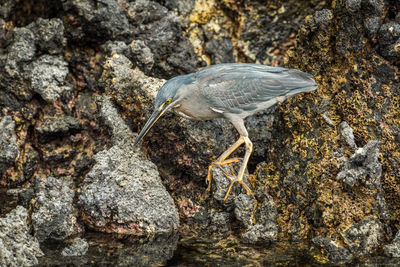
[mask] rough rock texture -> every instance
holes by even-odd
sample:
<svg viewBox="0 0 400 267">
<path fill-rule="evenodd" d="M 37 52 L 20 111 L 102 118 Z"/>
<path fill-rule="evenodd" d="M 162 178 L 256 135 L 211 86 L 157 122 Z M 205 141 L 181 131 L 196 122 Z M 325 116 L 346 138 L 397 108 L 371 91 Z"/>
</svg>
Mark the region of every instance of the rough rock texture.
<svg viewBox="0 0 400 267">
<path fill-rule="evenodd" d="M 96 163 L 91 170 L 85 177 L 82 188 L 82 192 L 79 198 L 83 219 L 88 227 L 98 230 L 111 233 L 128 234 L 146 237 L 151 239 L 156 234 L 170 234 L 176 231 L 179 225 L 179 219 L 174 202 L 162 184 L 156 167 L 153 163 L 147 160 L 138 149 L 132 146 L 135 135 L 130 130 L 119 116 L 109 99 L 104 98 L 101 104 L 101 115 L 105 122 L 112 130 L 113 147 L 100 152 L 94 156 Z"/>
<path fill-rule="evenodd" d="M 49 102 L 52 102 L 60 98 L 61 95 L 68 91 L 72 91 L 71 87 L 67 85 L 64 85 L 64 81 L 68 73 L 68 67 L 67 62 L 63 61 L 62 58 L 52 56 L 48 55 L 44 55 L 32 63 L 30 79 L 34 92 L 40 94 L 43 99 Z"/>
<path fill-rule="evenodd" d="M 396 235 L 395 237 L 390 244 L 384 246 L 384 251 L 386 256 L 400 258 L 400 230 Z"/>
<path fill-rule="evenodd" d="M 347 245 L 349 250 L 355 255 L 360 256 L 369 254 L 375 252 L 380 245 L 383 239 L 383 232 L 382 225 L 379 220 L 372 217 L 368 217 L 363 219 L 358 223 L 345 230 L 343 234 L 345 242 Z"/>
<path fill-rule="evenodd" d="M 31 236 L 29 228 L 27 224 L 28 216 L 27 210 L 20 206 L 19 206 L 2 218 L 0 218 L 0 266 L 32 266 L 38 264 L 38 259 L 36 258 L 44 255 L 39 246 L 39 243 L 36 238 Z"/>
<path fill-rule="evenodd" d="M 236 197 L 234 202 L 235 206 L 234 212 L 236 219 L 242 223 L 247 228 L 241 237 L 244 242 L 252 244 L 261 243 L 268 244 L 277 241 L 278 228 L 276 224 L 277 212 L 275 203 L 271 196 L 265 191 L 258 189 L 255 193 L 255 197 L 242 194 Z"/>
<path fill-rule="evenodd" d="M 47 239 L 62 240 L 74 234 L 76 234 L 81 230 L 77 222 L 77 211 L 73 204 L 75 193 L 72 188 L 71 184 L 70 177 L 65 177 L 64 179 L 51 177 L 46 178 L 36 177 L 35 182 L 35 190 L 36 198 L 33 199 L 33 203 L 34 209 L 32 215 L 32 224 L 35 237 L 41 242 Z"/>
<path fill-rule="evenodd" d="M 11 116 L 6 116 L 1 119 L 0 124 L 0 177 L 4 171 L 8 169 L 14 162 L 18 154 L 18 149 L 16 141 L 16 137 L 14 133 L 15 126 L 15 122 L 13 120 Z"/>
<path fill-rule="evenodd" d="M 63 249 L 61 253 L 62 256 L 81 256 L 85 255 L 89 247 L 89 245 L 85 239 L 82 239 L 78 237 L 74 239 L 73 239 L 72 243 L 68 246 Z"/>
<path fill-rule="evenodd" d="M 339 243 L 334 241 L 331 239 L 332 238 L 319 236 L 312 239 L 313 244 L 318 248 L 323 250 L 327 255 L 330 261 L 337 262 L 349 260 L 351 260 L 353 257 L 349 250 L 338 244 Z"/>
<path fill-rule="evenodd" d="M 379 154 L 379 144 L 377 140 L 374 140 L 369 142 L 362 148 L 357 149 L 355 153 L 348 159 L 345 162 L 341 171 L 337 174 L 337 179 L 342 181 L 348 185 L 353 186 L 357 183 L 361 183 L 363 185 L 372 189 L 376 188 L 380 186 L 380 180 L 382 171 L 382 167 L 378 160 Z"/>
<path fill-rule="evenodd" d="M 321 261 L 340 259 L 341 247 L 356 257 L 382 251 L 383 241 L 376 247 L 376 240 L 386 240 L 398 231 L 400 214 L 400 121 L 399 44 L 400 4 L 393 0 L 296 1 L 167 0 L 151 1 L 103 0 L 99 1 L 57 0 L 2 0 L 0 6 L 0 118 L 10 117 L 15 124 L 12 131 L 0 129 L 11 137 L 12 150 L 2 150 L 4 142 L 0 138 L 0 155 L 5 151 L 13 152 L 4 165 L 0 156 L 0 187 L 25 187 L 28 193 L 34 187 L 33 178 L 37 175 L 44 178 L 70 176 L 77 191 L 90 185 L 82 182 L 95 164 L 95 155 L 112 160 L 117 157 L 122 161 L 103 163 L 103 167 L 115 170 L 130 161 L 129 157 L 137 152 L 121 141 L 121 145 L 116 145 L 118 138 L 100 117 L 100 108 L 95 99 L 110 96 L 129 129 L 124 126 L 123 134 L 131 141 L 131 133 L 141 129 L 153 107 L 154 96 L 165 80 L 173 76 L 190 72 L 212 63 L 229 62 L 252 62 L 293 67 L 313 74 L 319 86 L 317 91 L 297 96 L 269 110 L 248 118 L 246 124 L 255 147 L 248 168 L 248 182 L 255 193 L 253 201 L 241 195 L 242 189 L 236 185 L 228 202 L 220 202 L 227 180 L 215 169 L 211 196 L 204 194 L 207 166 L 239 137 L 232 126 L 223 120 L 192 122 L 167 114 L 158 121 L 139 146 L 144 158 L 150 159 L 157 167 L 164 184 L 178 204 L 181 225 L 197 220 L 202 226 L 215 226 L 216 233 L 230 229 L 223 234 L 244 238 L 247 234 L 251 242 L 275 239 L 280 240 L 307 240 L 315 237 L 322 238 L 313 243 L 322 256 Z M 98 183 L 95 193 L 100 196 L 108 195 L 103 183 Z M 89 225 L 93 224 L 82 208 L 81 218 Z M 115 211 L 118 203 L 111 201 L 113 207 L 103 209 Z M 242 156 L 244 151 L 241 147 L 233 156 Z M 126 192 L 115 185 L 116 192 Z M 363 248 L 362 241 L 372 245 Z M 374 231 L 362 230 L 365 225 Z M 100 218 L 112 218 L 113 213 Z M 171 215 L 171 223 L 178 220 Z M 351 258 L 344 253 L 343 259 Z M 259 191 L 268 193 L 263 197 Z"/>
</svg>

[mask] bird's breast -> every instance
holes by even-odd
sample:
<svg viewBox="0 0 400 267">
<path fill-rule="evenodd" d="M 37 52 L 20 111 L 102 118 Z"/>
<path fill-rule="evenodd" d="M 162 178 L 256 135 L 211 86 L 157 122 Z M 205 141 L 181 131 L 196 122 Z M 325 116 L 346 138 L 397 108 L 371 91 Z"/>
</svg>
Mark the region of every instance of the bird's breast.
<svg viewBox="0 0 400 267">
<path fill-rule="evenodd" d="M 194 120 L 203 120 L 212 119 L 220 117 L 222 115 L 216 112 L 211 109 L 208 103 L 199 98 L 194 98 L 192 99 L 186 99 L 180 103 L 181 104 L 176 107 L 172 109 L 174 113 L 187 119 Z"/>
</svg>

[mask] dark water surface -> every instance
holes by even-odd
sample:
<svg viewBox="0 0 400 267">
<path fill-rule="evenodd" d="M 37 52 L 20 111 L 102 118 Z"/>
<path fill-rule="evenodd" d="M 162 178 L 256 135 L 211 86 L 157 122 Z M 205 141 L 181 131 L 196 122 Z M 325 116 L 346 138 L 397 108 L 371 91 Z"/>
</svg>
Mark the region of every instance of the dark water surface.
<svg viewBox="0 0 400 267">
<path fill-rule="evenodd" d="M 309 244 L 304 243 L 278 242 L 271 246 L 254 246 L 241 243 L 239 239 L 233 236 L 223 237 L 202 235 L 157 237 L 151 242 L 141 243 L 133 240 L 95 232 L 87 232 L 84 237 L 90 245 L 88 252 L 85 256 L 75 257 L 61 257 L 61 250 L 69 244 L 58 242 L 48 242 L 40 246 L 46 256 L 39 258 L 39 266 L 400 266 L 400 259 L 378 256 L 341 263 L 321 263 L 327 260 L 309 249 Z M 0 215 L 2 216 L 17 206 L 17 199 L 7 194 L 5 190 L 0 189 Z"/>
</svg>

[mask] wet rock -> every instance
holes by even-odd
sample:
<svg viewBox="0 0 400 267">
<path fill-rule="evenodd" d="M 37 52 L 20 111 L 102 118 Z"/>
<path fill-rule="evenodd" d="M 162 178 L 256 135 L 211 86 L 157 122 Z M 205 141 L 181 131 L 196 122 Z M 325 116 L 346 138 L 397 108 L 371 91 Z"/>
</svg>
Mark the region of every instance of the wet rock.
<svg viewBox="0 0 400 267">
<path fill-rule="evenodd" d="M 341 246 L 336 242 L 335 241 L 328 237 L 317 236 L 312 239 L 312 242 L 317 248 L 322 249 L 329 258 L 329 260 L 334 262 L 347 261 L 352 259 L 353 257 L 349 250 Z"/>
<path fill-rule="evenodd" d="M 41 242 L 47 239 L 62 240 L 81 231 L 77 223 L 77 212 L 74 206 L 74 198 L 75 194 L 68 177 L 58 179 L 53 177 L 49 177 L 46 179 L 40 177 L 36 177 L 35 182 L 35 191 L 36 197 L 33 201 L 34 210 L 32 214 L 32 225 L 35 233 L 35 237 Z"/>
<path fill-rule="evenodd" d="M 43 53 L 48 53 L 53 55 L 56 54 L 61 54 L 66 43 L 66 39 L 64 37 L 64 26 L 62 20 L 57 18 L 49 19 L 45 19 L 39 18 L 34 22 L 27 26 L 26 28 L 32 31 L 35 37 L 35 43 L 38 50 Z"/>
<path fill-rule="evenodd" d="M 4 171 L 11 167 L 18 155 L 18 147 L 16 141 L 16 137 L 14 133 L 15 127 L 15 123 L 11 116 L 4 116 L 0 122 L 0 177 Z"/>
<path fill-rule="evenodd" d="M 253 244 L 260 243 L 264 243 L 268 244 L 277 240 L 278 229 L 275 223 L 271 221 L 267 221 L 266 223 L 262 224 L 257 224 L 253 226 L 246 232 L 241 236 L 242 240 L 247 243 Z"/>
<path fill-rule="evenodd" d="M 395 237 L 390 244 L 384 246 L 384 252 L 386 256 L 391 257 L 400 258 L 400 231 L 398 231 Z"/>
<path fill-rule="evenodd" d="M 342 233 L 346 244 L 351 253 L 355 255 L 360 256 L 370 254 L 376 251 L 380 247 L 384 234 L 384 230 L 382 225 L 379 220 L 373 217 L 368 217 L 363 219 L 358 223 L 352 226 Z"/>
<path fill-rule="evenodd" d="M 112 141 L 114 145 L 109 149 L 97 153 L 94 158 L 96 162 L 92 169 L 85 177 L 82 188 L 82 193 L 79 198 L 84 221 L 90 228 L 106 232 L 133 235 L 151 239 L 157 234 L 170 234 L 176 231 L 179 225 L 179 217 L 172 198 L 165 189 L 160 179 L 156 166 L 145 158 L 138 148 L 132 146 L 135 136 L 126 125 L 108 98 L 104 98 L 101 104 L 101 116 L 107 125 L 112 131 Z"/>
<path fill-rule="evenodd" d="M 347 122 L 343 121 L 343 122 L 339 124 L 339 132 L 341 136 L 341 139 L 354 151 L 357 147 L 355 143 L 354 137 L 353 130 L 348 124 Z"/>
<path fill-rule="evenodd" d="M 351 186 L 355 185 L 356 183 L 360 183 L 370 188 L 376 188 L 380 186 L 380 180 L 382 171 L 382 167 L 379 161 L 379 142 L 376 140 L 368 142 L 363 148 L 358 148 L 354 154 L 346 161 L 342 169 L 337 176 L 337 179 L 342 181 Z"/>
<path fill-rule="evenodd" d="M 79 119 L 69 116 L 58 116 L 56 117 L 47 117 L 45 118 L 35 126 L 35 131 L 37 132 L 39 141 L 43 143 L 47 142 L 50 139 L 56 139 L 78 131 L 82 129 Z"/>
<path fill-rule="evenodd" d="M 4 217 L 0 219 L 0 266 L 30 266 L 38 264 L 38 259 L 36 258 L 44 255 L 39 246 L 39 242 L 29 234 L 30 230 L 27 224 L 28 216 L 27 210 L 20 206 L 18 206 Z"/>
<path fill-rule="evenodd" d="M 68 92 L 72 91 L 72 87 L 63 83 L 68 73 L 68 63 L 64 61 L 61 57 L 59 57 L 48 55 L 43 55 L 37 60 L 32 63 L 31 70 L 31 75 L 30 77 L 33 89 L 36 93 L 40 94 L 43 99 L 50 103 L 55 101 L 59 99 L 62 95 Z"/>
<path fill-rule="evenodd" d="M 64 248 L 61 253 L 62 256 L 81 256 L 85 255 L 89 247 L 89 245 L 85 239 L 82 239 L 78 237 L 73 240 L 73 241 L 69 246 Z"/>
<path fill-rule="evenodd" d="M 69 34 L 72 39 L 79 40 L 96 42 L 101 44 L 107 40 L 113 40 L 126 34 L 128 34 L 130 29 L 127 18 L 117 1 L 113 0 L 105 0 L 97 1 L 91 0 L 87 1 L 73 0 L 67 0 L 62 3 L 64 11 L 71 15 L 72 20 L 68 28 Z"/>
<path fill-rule="evenodd" d="M 174 252 L 176 251 L 179 238 L 178 234 L 166 237 L 162 236 L 157 237 L 153 240 L 144 244 L 134 245 L 117 253 L 118 257 L 116 265 L 119 266 L 159 266 L 168 265 L 168 261 L 174 256 Z"/>
</svg>

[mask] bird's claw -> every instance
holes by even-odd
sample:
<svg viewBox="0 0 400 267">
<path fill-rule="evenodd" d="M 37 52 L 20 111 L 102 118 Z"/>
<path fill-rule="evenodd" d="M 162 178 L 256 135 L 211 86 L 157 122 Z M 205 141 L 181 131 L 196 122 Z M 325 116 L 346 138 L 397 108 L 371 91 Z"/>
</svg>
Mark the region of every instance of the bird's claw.
<svg viewBox="0 0 400 267">
<path fill-rule="evenodd" d="M 224 202 L 227 199 L 232 188 L 233 184 L 237 182 L 237 183 L 241 184 L 246 191 L 246 194 L 249 195 L 251 194 L 251 191 L 249 187 L 244 183 L 242 179 L 235 178 L 235 179 L 231 177 L 228 177 L 231 181 L 227 191 L 224 198 Z"/>
<path fill-rule="evenodd" d="M 224 198 L 224 202 L 227 199 L 232 188 L 233 184 L 237 182 L 243 186 L 246 191 L 247 195 L 251 195 L 251 191 L 249 187 L 244 183 L 242 179 L 237 178 L 232 166 L 231 163 L 239 162 L 241 160 L 238 158 L 232 158 L 221 162 L 215 162 L 211 163 L 208 169 L 208 173 L 206 181 L 208 185 L 207 190 L 208 191 L 212 190 L 211 189 L 212 175 L 212 168 L 214 167 L 218 167 L 222 172 L 230 181 L 230 183 L 227 191 Z M 233 175 L 228 174 L 222 166 L 228 164 L 228 167 L 229 166 Z"/>
</svg>

